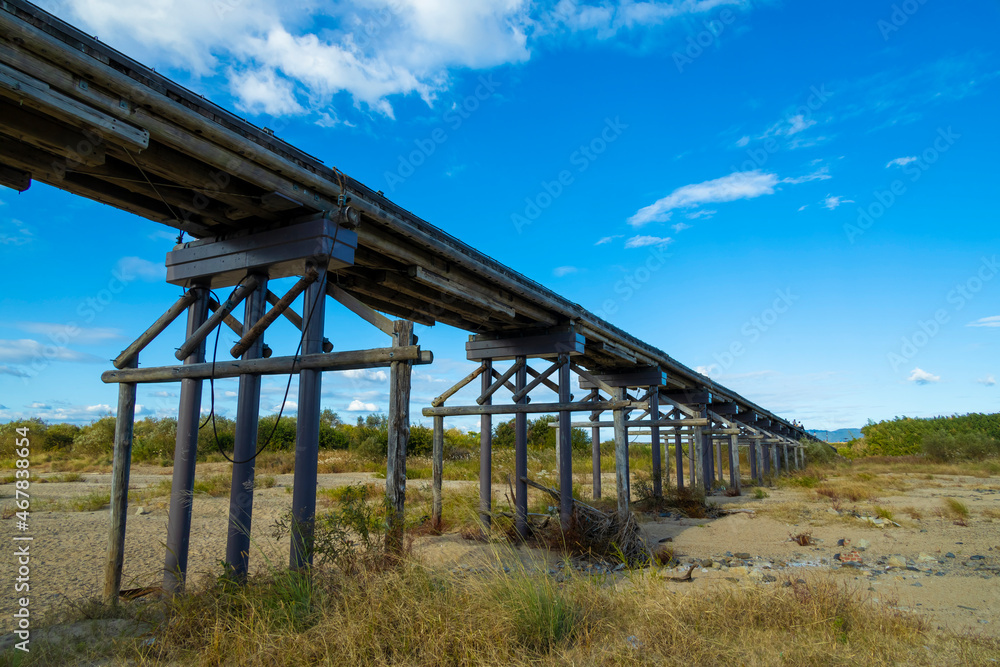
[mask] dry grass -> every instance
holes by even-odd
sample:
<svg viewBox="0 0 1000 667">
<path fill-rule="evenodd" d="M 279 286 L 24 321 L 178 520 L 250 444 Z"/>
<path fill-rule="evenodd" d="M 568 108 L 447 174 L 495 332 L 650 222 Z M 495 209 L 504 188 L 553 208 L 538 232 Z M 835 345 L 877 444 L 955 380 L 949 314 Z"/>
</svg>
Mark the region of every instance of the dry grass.
<svg viewBox="0 0 1000 667">
<path fill-rule="evenodd" d="M 964 524 L 970 517 L 970 512 L 967 506 L 957 499 L 948 497 L 942 499 L 944 515 L 958 523 Z"/>
<path fill-rule="evenodd" d="M 828 497 L 834 500 L 841 500 L 845 499 L 853 502 L 857 502 L 863 500 L 876 500 L 878 490 L 868 483 L 842 480 L 827 482 L 816 488 L 816 493 L 822 496 Z"/>
<path fill-rule="evenodd" d="M 288 665 L 327 664 L 374 665 L 552 665 L 561 664 L 647 665 L 737 664 L 760 665 L 829 665 L 984 664 L 1000 647 L 998 641 L 930 633 L 924 622 L 834 583 L 730 587 L 690 593 L 653 572 L 628 574 L 617 586 L 608 586 L 605 579 L 571 575 L 564 583 L 526 569 L 476 576 L 441 575 L 412 562 L 397 569 L 346 577 L 334 572 L 318 572 L 312 581 L 290 572 L 277 572 L 253 580 L 245 589 L 217 583 L 172 602 L 135 602 L 114 613 L 162 620 L 151 634 L 155 641 L 127 638 L 91 651 L 93 663 Z M 32 644 L 32 652 L 19 664 L 42 665 L 66 662 L 54 647 Z M 0 664 L 12 664 L 12 658 L 0 657 Z"/>
</svg>

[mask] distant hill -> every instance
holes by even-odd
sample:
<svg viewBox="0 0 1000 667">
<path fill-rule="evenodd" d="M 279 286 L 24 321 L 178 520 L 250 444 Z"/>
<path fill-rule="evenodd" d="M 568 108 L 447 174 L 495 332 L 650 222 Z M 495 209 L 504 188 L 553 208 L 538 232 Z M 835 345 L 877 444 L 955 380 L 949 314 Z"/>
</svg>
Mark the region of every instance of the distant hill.
<svg viewBox="0 0 1000 667">
<path fill-rule="evenodd" d="M 861 436 L 861 428 L 844 428 L 832 431 L 824 430 L 808 430 L 809 433 L 820 440 L 827 442 L 846 442 L 850 440 Z"/>
</svg>

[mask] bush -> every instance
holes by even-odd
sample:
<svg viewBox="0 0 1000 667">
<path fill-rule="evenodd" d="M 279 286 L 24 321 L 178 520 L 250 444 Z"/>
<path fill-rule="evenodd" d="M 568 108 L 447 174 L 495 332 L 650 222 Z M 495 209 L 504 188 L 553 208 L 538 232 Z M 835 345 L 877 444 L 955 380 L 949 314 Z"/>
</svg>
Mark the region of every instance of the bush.
<svg viewBox="0 0 1000 667">
<path fill-rule="evenodd" d="M 69 450 L 72 446 L 75 439 L 82 429 L 78 426 L 69 424 L 62 423 L 49 426 L 45 429 L 41 442 L 41 447 L 43 451 L 50 451 Z"/>
<path fill-rule="evenodd" d="M 807 463 L 812 464 L 827 464 L 833 461 L 838 454 L 831 446 L 826 443 L 807 439 L 803 439 L 801 442 L 804 448 Z"/>
<path fill-rule="evenodd" d="M 133 441 L 132 460 L 138 462 L 151 462 L 172 461 L 176 442 L 177 419 L 169 418 L 156 419 L 149 417 L 136 422 L 134 430 Z"/>
<path fill-rule="evenodd" d="M 71 451 L 74 456 L 93 459 L 112 456 L 115 428 L 115 417 L 108 415 L 82 428 L 74 440 Z"/>
<path fill-rule="evenodd" d="M 988 457 L 1000 455 L 1000 442 L 980 432 L 970 432 L 953 435 L 942 429 L 925 435 L 922 441 L 922 450 L 925 456 L 935 461 L 942 462 L 965 459 L 982 460 Z"/>
</svg>

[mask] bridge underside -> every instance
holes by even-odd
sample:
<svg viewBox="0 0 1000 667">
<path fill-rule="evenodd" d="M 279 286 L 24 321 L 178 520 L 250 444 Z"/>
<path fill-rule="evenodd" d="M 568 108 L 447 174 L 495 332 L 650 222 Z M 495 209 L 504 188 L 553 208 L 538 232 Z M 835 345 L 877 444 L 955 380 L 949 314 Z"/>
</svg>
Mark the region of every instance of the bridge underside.
<svg viewBox="0 0 1000 667">
<path fill-rule="evenodd" d="M 115 488 L 108 594 L 116 597 L 120 575 L 131 424 L 136 383 L 180 380 L 183 386 L 181 413 L 196 416 L 202 381 L 209 377 L 240 376 L 242 417 L 248 425 L 259 401 L 259 375 L 267 372 L 298 373 L 317 396 L 322 371 L 380 365 L 392 367 L 388 492 L 401 512 L 408 427 L 409 366 L 431 360 L 416 347 L 411 323 L 450 325 L 474 333 L 466 349 L 469 360 L 478 364 L 474 372 L 423 412 L 435 422 L 435 490 L 440 498 L 440 441 L 446 416 L 478 414 L 482 420 L 482 514 L 488 522 L 492 415 L 515 414 L 519 463 L 524 452 L 525 415 L 545 411 L 558 414 L 561 475 L 567 475 L 571 425 L 591 427 L 595 443 L 595 492 L 600 494 L 599 428 L 615 429 L 619 510 L 629 511 L 628 432 L 648 434 L 654 444 L 654 490 L 660 494 L 670 462 L 662 460 L 659 443 L 675 445 L 677 482 L 711 490 L 719 484 L 739 490 L 741 447 L 754 479 L 802 461 L 797 441 L 808 436 L 801 426 L 781 418 L 415 216 L 349 176 L 182 87 L 23 0 L 0 0 L 0 184 L 23 192 L 35 180 L 175 228 L 196 240 L 177 247 L 168 259 L 168 280 L 189 290 L 165 316 L 167 322 L 188 310 L 188 330 L 178 367 L 138 368 L 138 354 L 167 324 L 157 323 L 120 356 L 104 381 L 120 383 L 119 432 L 116 437 Z M 392 349 L 357 351 L 354 357 L 326 357 L 321 333 L 309 324 L 328 295 L 392 337 Z M 262 334 L 281 315 L 302 331 L 302 353 L 268 360 Z M 203 351 L 205 337 L 224 324 L 242 336 L 229 361 L 206 364 Z M 315 463 L 297 462 L 295 503 L 315 493 Z M 318 422 L 318 397 L 299 396 L 299 424 L 305 440 L 314 439 L 308 425 Z M 479 377 L 482 391 L 475 406 L 445 406 L 447 398 Z M 280 299 L 266 290 L 268 278 L 300 276 L 299 291 Z M 545 387 L 558 393 L 557 403 L 531 405 L 530 393 Z M 518 517 L 526 511 L 525 470 L 516 470 Z M 206 288 L 237 286 L 226 303 L 212 303 Z M 570 477 L 563 477 L 562 518 L 568 522 Z M 305 294 L 306 311 L 299 315 L 287 307 L 298 294 Z M 175 471 L 175 495 L 182 497 L 191 484 Z M 569 381 L 574 373 L 586 398 L 573 400 Z M 229 314 L 244 299 L 247 305 L 242 323 Z M 511 393 L 510 404 L 492 400 L 500 388 Z M 587 412 L 589 421 L 572 423 L 572 412 Z M 292 243 L 298 237 L 315 240 L 315 248 Z M 292 552 L 293 565 L 304 565 L 303 553 Z M 188 539 L 180 525 L 177 544 Z"/>
</svg>

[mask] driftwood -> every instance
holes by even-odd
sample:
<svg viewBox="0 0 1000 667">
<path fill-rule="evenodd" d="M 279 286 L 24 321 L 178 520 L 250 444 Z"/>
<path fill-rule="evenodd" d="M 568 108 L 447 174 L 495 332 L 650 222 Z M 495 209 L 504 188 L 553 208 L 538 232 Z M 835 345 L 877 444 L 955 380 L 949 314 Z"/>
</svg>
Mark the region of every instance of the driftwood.
<svg viewBox="0 0 1000 667">
<path fill-rule="evenodd" d="M 638 522 L 630 511 L 624 520 L 617 512 L 607 513 L 573 498 L 573 523 L 579 545 L 587 549 L 593 557 L 621 561 L 631 566 L 646 564 L 652 560 L 652 554 L 642 537 Z M 561 497 L 559 491 L 542 485 L 525 477 L 521 479 L 528 485 L 546 493 L 558 501 Z"/>
</svg>

